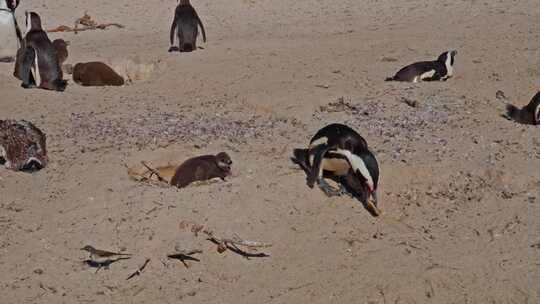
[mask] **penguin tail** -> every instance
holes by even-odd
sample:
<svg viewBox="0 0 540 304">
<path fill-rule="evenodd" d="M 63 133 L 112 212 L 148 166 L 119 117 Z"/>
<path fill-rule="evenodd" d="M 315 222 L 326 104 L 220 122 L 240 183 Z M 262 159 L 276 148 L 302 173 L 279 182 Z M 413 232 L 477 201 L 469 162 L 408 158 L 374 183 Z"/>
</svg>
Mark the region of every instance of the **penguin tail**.
<svg viewBox="0 0 540 304">
<path fill-rule="evenodd" d="M 506 117 L 510 119 L 516 120 L 518 118 L 520 111 L 520 109 L 513 105 L 509 104 L 507 104 L 506 107 Z"/>
<path fill-rule="evenodd" d="M 388 77 L 384 80 L 387 81 L 395 81 L 396 80 L 395 76 L 391 77 Z"/>
<path fill-rule="evenodd" d="M 180 52 L 190 52 L 194 51 L 194 49 L 193 44 L 189 43 L 184 43 L 180 48 Z"/>
<path fill-rule="evenodd" d="M 58 79 L 54 81 L 55 87 L 56 90 L 61 92 L 65 91 L 66 88 L 68 83 L 67 80 L 59 79 Z"/>
</svg>

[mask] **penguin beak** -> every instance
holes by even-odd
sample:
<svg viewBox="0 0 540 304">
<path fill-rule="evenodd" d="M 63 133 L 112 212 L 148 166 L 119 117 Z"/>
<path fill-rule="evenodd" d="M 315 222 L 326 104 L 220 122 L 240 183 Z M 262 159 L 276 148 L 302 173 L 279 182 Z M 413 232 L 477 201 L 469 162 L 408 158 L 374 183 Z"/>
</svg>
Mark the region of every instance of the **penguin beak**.
<svg viewBox="0 0 540 304">
<path fill-rule="evenodd" d="M 373 203 L 375 206 L 376 207 L 377 207 L 378 201 L 378 197 L 377 192 L 375 189 L 372 193 L 371 191 L 371 196 Z"/>
</svg>

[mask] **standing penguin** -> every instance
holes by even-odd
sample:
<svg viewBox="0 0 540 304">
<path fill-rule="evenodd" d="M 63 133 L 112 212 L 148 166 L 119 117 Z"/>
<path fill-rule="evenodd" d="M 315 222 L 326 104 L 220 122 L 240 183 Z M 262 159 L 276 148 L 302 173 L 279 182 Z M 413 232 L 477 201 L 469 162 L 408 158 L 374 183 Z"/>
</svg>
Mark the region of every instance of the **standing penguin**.
<svg viewBox="0 0 540 304">
<path fill-rule="evenodd" d="M 18 49 L 22 39 L 22 36 L 15 17 L 15 10 L 19 2 L 18 0 L 0 0 L 0 62 L 12 62 L 15 58 Z"/>
<path fill-rule="evenodd" d="M 64 91 L 68 81 L 63 80 L 63 74 L 60 66 L 55 48 L 45 32 L 42 29 L 41 20 L 38 14 L 34 12 L 26 12 L 26 24 L 27 28 L 22 47 L 18 54 L 21 58 L 18 59 L 19 68 L 18 71 L 22 82 L 21 86 L 24 88 L 38 87 L 49 90 Z"/>
<path fill-rule="evenodd" d="M 307 184 L 311 189 L 316 181 L 320 188 L 329 196 L 341 194 L 347 187 L 343 187 L 345 182 L 354 188 L 355 192 L 361 192 L 365 194 L 363 203 L 367 203 L 368 196 L 371 196 L 374 202 L 375 208 L 377 205 L 377 191 L 379 175 L 379 169 L 377 161 L 375 157 L 368 148 L 367 143 L 364 138 L 348 126 L 341 124 L 330 124 L 319 130 L 311 140 L 308 149 L 295 149 L 293 161 L 299 164 L 308 173 Z M 324 179 L 324 177 L 337 178 L 342 187 L 342 192 L 336 192 Z M 354 182 L 350 182 L 351 178 L 355 178 Z"/>
<path fill-rule="evenodd" d="M 170 39 L 171 47 L 169 48 L 169 52 L 175 51 L 186 52 L 190 52 L 196 50 L 196 41 L 198 33 L 198 26 L 200 26 L 202 32 L 203 40 L 206 44 L 206 36 L 204 26 L 193 6 L 191 6 L 189 0 L 181 0 L 175 11 L 175 15 L 171 26 L 170 35 Z M 174 36 L 176 30 L 178 41 L 178 47 L 174 47 Z"/>
<path fill-rule="evenodd" d="M 523 124 L 540 125 L 540 91 L 530 100 L 529 104 L 520 109 L 513 105 L 509 104 L 506 107 L 507 111 L 506 116 L 511 119 L 519 123 Z"/>
<path fill-rule="evenodd" d="M 441 80 L 444 81 L 453 76 L 453 68 L 457 51 L 453 50 L 442 53 L 436 61 L 427 61 L 417 62 L 402 68 L 392 77 L 386 78 L 386 81 L 400 81 L 409 82 L 432 81 L 437 81 Z"/>
</svg>

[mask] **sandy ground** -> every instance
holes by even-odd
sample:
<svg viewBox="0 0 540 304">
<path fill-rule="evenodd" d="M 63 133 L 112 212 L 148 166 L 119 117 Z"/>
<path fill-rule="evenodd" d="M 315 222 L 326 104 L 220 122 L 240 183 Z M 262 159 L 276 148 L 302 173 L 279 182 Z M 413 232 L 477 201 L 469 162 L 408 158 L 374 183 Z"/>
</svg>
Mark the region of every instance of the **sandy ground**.
<svg viewBox="0 0 540 304">
<path fill-rule="evenodd" d="M 206 26 L 208 42 L 203 49 L 190 54 L 168 53 L 168 32 L 176 1 L 104 0 L 84 1 L 23 1 L 18 11 L 20 25 L 24 9 L 39 11 L 45 28 L 71 24 L 86 11 L 98 22 L 120 22 L 126 29 L 50 34 L 51 39 L 60 38 L 71 41 L 69 62 L 131 60 L 156 67 L 153 73 L 122 88 L 84 88 L 71 83 L 64 93 L 22 89 L 11 75 L 12 64 L 0 64 L 0 118 L 29 119 L 48 134 L 50 166 L 35 174 L 16 173 L 0 168 L 0 302 L 9 303 L 203 303 L 540 303 L 540 133 L 538 127 L 518 125 L 499 117 L 508 101 L 523 106 L 540 88 L 540 6 L 537 0 L 509 1 L 423 1 L 355 0 L 345 1 L 225 0 L 193 2 Z M 293 148 L 304 146 L 319 128 L 330 122 L 349 123 L 368 140 L 381 165 L 380 202 L 384 215 L 374 219 L 357 201 L 347 198 L 327 198 L 320 190 L 307 188 L 304 175 L 289 160 Z M 139 184 L 128 177 L 126 165 L 162 157 L 179 159 L 226 150 L 233 157 L 233 178 L 179 190 Z M 455 77 L 447 82 L 415 84 L 388 83 L 381 81 L 406 63 L 434 58 L 447 49 L 458 49 Z M 178 227 L 182 220 L 199 222 L 226 236 L 271 242 L 275 245 L 263 251 L 271 257 L 246 259 L 231 252 L 217 253 L 215 244 Z M 98 248 L 135 253 L 134 257 L 96 273 L 81 262 L 88 257 L 80 248 L 88 243 Z M 179 261 L 164 257 L 178 249 L 203 249 L 188 269 Z M 148 257 L 152 260 L 140 277 L 125 280 Z M 508 99 L 494 97 L 500 89 Z M 406 104 L 405 100 L 417 101 L 416 108 Z"/>
</svg>

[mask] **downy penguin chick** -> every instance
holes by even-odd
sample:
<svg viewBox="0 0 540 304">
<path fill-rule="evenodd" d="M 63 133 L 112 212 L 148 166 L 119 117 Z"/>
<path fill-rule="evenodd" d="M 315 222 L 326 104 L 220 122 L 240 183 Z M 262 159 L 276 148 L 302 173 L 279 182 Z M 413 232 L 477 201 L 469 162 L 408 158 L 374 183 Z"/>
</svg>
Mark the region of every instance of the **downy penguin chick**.
<svg viewBox="0 0 540 304">
<path fill-rule="evenodd" d="M 386 78 L 386 81 L 398 81 L 411 82 L 432 81 L 436 81 L 440 80 L 444 81 L 453 76 L 453 68 L 455 61 L 455 57 L 457 54 L 457 50 L 453 50 L 442 53 L 436 61 L 427 61 L 417 62 L 402 68 L 392 77 Z"/>
<path fill-rule="evenodd" d="M 87 63 L 78 63 L 74 66 L 72 71 L 72 75 L 74 82 L 80 85 L 85 86 L 120 86 L 124 85 L 124 78 L 118 74 L 111 68 L 107 65 L 101 62 L 89 62 Z"/>
<path fill-rule="evenodd" d="M 224 180 L 227 176 L 231 175 L 231 169 L 232 161 L 229 155 L 225 152 L 221 152 L 216 155 L 205 155 L 192 158 L 187 160 L 178 167 L 175 174 L 171 180 L 171 185 L 180 188 L 185 187 L 191 183 L 197 181 L 203 181 L 218 177 Z"/>
<path fill-rule="evenodd" d="M 61 67 L 63 64 L 67 59 L 69 54 L 67 48 L 69 45 L 69 43 L 62 39 L 55 39 L 52 43 L 57 57 L 58 63 Z"/>
</svg>

